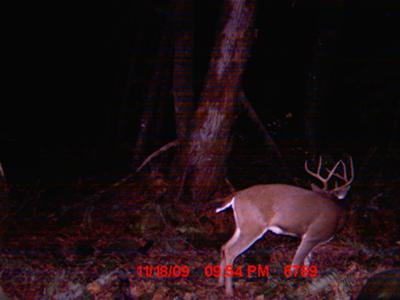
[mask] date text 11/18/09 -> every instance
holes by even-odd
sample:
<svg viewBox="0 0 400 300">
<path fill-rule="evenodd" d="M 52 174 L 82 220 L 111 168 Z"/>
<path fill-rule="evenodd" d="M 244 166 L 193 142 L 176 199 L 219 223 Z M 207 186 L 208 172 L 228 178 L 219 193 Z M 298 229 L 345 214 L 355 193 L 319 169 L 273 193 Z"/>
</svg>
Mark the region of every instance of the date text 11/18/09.
<svg viewBox="0 0 400 300">
<path fill-rule="evenodd" d="M 190 274 L 191 271 L 189 266 L 185 265 L 137 265 L 137 273 L 139 277 L 146 278 L 187 278 Z M 251 265 L 234 267 L 228 264 L 225 268 L 224 277 L 237 277 L 241 278 L 246 277 L 248 278 L 253 277 L 268 277 L 270 273 L 269 266 L 267 265 Z M 283 273 L 286 278 L 295 277 L 299 277 L 304 278 L 308 277 L 313 278 L 319 274 L 316 266 L 296 266 L 288 265 L 283 268 Z M 218 265 L 208 265 L 204 267 L 202 271 L 205 277 L 209 278 L 211 277 L 218 278 L 221 273 L 221 267 Z"/>
</svg>

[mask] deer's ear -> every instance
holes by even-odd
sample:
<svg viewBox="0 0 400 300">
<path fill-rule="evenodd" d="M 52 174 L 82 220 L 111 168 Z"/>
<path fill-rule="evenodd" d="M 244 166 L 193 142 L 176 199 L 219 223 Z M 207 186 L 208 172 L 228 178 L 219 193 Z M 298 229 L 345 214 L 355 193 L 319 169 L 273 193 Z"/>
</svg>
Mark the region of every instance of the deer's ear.
<svg viewBox="0 0 400 300">
<path fill-rule="evenodd" d="M 345 187 L 344 188 L 334 192 L 334 194 L 336 198 L 341 200 L 345 198 L 351 187 L 350 185 Z"/>
<path fill-rule="evenodd" d="M 321 189 L 321 188 L 316 185 L 312 183 L 311 182 L 311 187 L 312 191 L 319 193 L 325 192 Z"/>
</svg>

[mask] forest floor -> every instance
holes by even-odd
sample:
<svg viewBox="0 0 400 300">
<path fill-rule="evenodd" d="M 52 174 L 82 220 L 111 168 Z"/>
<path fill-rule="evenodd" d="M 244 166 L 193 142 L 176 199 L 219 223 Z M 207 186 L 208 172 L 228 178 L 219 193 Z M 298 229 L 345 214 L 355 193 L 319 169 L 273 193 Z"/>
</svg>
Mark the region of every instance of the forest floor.
<svg viewBox="0 0 400 300">
<path fill-rule="evenodd" d="M 57 209 L 27 209 L 32 205 L 38 205 L 33 200 L 3 224 L 0 254 L 0 299 L 204 299 L 224 299 L 224 289 L 217 286 L 219 249 L 230 237 L 233 231 L 233 217 L 230 211 L 218 214 L 208 211 L 198 212 L 186 206 L 187 215 L 181 220 L 173 211 L 177 208 L 162 202 L 163 182 L 159 178 L 158 181 L 135 183 L 128 181 L 95 197 L 85 196 L 102 188 L 86 189 L 85 193 L 78 192 L 65 196 L 64 204 L 55 198 Z M 381 231 L 375 232 L 363 242 L 356 238 L 357 224 L 353 223 L 328 244 L 320 246 L 313 256 L 313 269 L 288 278 L 284 267 L 289 264 L 299 243 L 298 239 L 269 233 L 235 261 L 234 285 L 235 299 L 354 299 L 368 278 L 380 271 L 400 266 L 400 241 L 394 240 L 390 225 L 390 218 L 379 216 L 377 211 L 373 217 Z M 53 197 L 51 193 L 47 197 Z"/>
</svg>

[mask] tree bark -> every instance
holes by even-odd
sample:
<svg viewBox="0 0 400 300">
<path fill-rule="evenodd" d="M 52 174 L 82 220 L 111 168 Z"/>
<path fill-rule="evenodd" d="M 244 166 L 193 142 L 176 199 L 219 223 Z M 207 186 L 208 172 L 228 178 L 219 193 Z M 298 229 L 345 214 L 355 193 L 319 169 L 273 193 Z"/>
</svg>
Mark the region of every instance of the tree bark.
<svg viewBox="0 0 400 300">
<path fill-rule="evenodd" d="M 169 95 L 170 80 L 171 74 L 172 52 L 171 36 L 168 34 L 168 30 L 166 29 L 160 42 L 158 57 L 155 60 L 153 74 L 149 84 L 147 94 L 143 102 L 143 108 L 141 117 L 139 123 L 139 128 L 135 146 L 133 150 L 133 168 L 135 169 L 141 162 L 150 143 L 148 139 L 151 135 L 152 129 L 155 129 L 157 111 L 157 107 L 162 106 L 158 101 L 165 101 Z"/>
<path fill-rule="evenodd" d="M 307 74 L 306 85 L 306 98 L 304 118 L 304 134 L 307 145 L 311 153 L 317 153 L 319 149 L 318 141 L 318 130 L 325 104 L 332 93 L 332 86 L 331 82 L 334 71 L 335 54 L 338 40 L 342 25 L 343 5 L 342 1 L 329 1 L 325 3 L 321 3 L 321 11 L 317 23 L 317 31 L 312 62 Z"/>
<path fill-rule="evenodd" d="M 262 122 L 259 118 L 256 112 L 244 93 L 241 89 L 239 93 L 239 98 L 241 103 L 244 107 L 248 114 L 249 118 L 253 121 L 257 128 L 259 132 L 263 135 L 265 144 L 270 148 L 281 161 L 283 159 L 282 155 L 278 147 L 269 133 Z"/>
<path fill-rule="evenodd" d="M 400 158 L 398 157 L 399 151 L 397 150 L 399 147 L 399 140 L 400 142 L 399 135 L 400 137 L 399 130 L 400 110 L 400 100 L 397 100 L 397 103 L 395 104 L 393 118 L 390 139 L 388 145 L 388 153 L 389 158 L 393 159 L 394 158 Z"/>
<path fill-rule="evenodd" d="M 234 118 L 234 112 L 238 96 L 238 89 L 241 85 L 240 81 L 245 67 L 254 35 L 253 24 L 256 2 L 255 0 L 225 0 L 223 12 L 223 26 L 218 35 L 212 54 L 208 72 L 198 108 L 193 119 L 194 123 L 188 141 L 184 146 L 181 158 L 185 167 L 181 170 L 181 187 L 176 199 L 179 199 L 185 186 L 190 192 L 191 200 L 205 201 L 223 184 L 226 173 L 224 165 L 226 158 L 230 151 L 231 137 L 231 129 Z"/>
<path fill-rule="evenodd" d="M 190 119 L 193 115 L 193 109 L 194 105 L 193 100 L 193 74 L 193 35 L 194 23 L 193 4 L 193 0 L 180 0 L 176 2 L 174 23 L 175 35 L 174 61 L 173 82 L 173 89 L 175 113 L 176 129 L 177 138 L 181 141 L 185 139 L 187 132 L 189 131 Z"/>
<path fill-rule="evenodd" d="M 4 170 L 0 161 L 0 225 L 8 216 L 10 209 L 9 196 L 10 188 L 8 184 Z M 1 297 L 1 292 L 0 295 Z"/>
<path fill-rule="evenodd" d="M 265 145 L 271 150 L 271 152 L 275 154 L 277 159 L 276 167 L 279 168 L 277 172 L 284 177 L 291 178 L 291 173 L 283 158 L 282 154 L 279 149 L 278 145 L 276 144 L 266 128 L 258 116 L 256 112 L 251 104 L 247 98 L 243 90 L 239 90 L 238 95 L 240 101 L 243 106 L 247 112 L 248 116 L 253 121 L 256 126 L 258 130 L 263 136 Z"/>
</svg>

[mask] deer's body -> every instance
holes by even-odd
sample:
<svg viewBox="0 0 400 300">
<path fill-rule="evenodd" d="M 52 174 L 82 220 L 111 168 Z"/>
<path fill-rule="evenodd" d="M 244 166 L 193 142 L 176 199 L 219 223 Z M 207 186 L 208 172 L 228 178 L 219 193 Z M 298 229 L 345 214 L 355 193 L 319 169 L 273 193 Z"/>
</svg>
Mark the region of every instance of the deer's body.
<svg viewBox="0 0 400 300">
<path fill-rule="evenodd" d="M 256 226 L 265 231 L 270 229 L 273 233 L 290 235 L 301 237 L 307 232 L 311 238 L 315 229 L 319 235 L 315 238 L 324 240 L 332 237 L 336 230 L 343 211 L 333 200 L 328 197 L 311 190 L 304 189 L 296 186 L 281 184 L 267 184 L 265 185 L 257 185 L 238 192 L 222 206 L 226 208 L 233 206 L 236 225 L 240 228 L 244 227 L 246 222 L 252 222 L 251 228 Z M 324 228 L 323 237 L 317 228 Z M 251 211 L 251 219 L 247 218 L 247 211 Z M 256 197 L 260 201 L 253 201 Z"/>
<path fill-rule="evenodd" d="M 228 295 L 233 295 L 232 278 L 223 276 L 226 266 L 233 265 L 235 258 L 245 251 L 268 231 L 278 234 L 292 235 L 301 238 L 301 242 L 297 250 L 292 263 L 293 266 L 302 265 L 309 265 L 312 251 L 315 247 L 330 240 L 334 235 L 338 228 L 343 215 L 343 210 L 335 201 L 344 198 L 349 190 L 352 179 L 348 181 L 346 170 L 343 176 L 334 173 L 340 163 L 345 167 L 343 162 L 339 161 L 333 169 L 329 171 L 329 176 L 325 179 L 319 176 L 320 165 L 318 169 L 318 178 L 325 183 L 323 190 L 312 184 L 312 190 L 284 184 L 274 184 L 258 185 L 236 192 L 234 196 L 226 201 L 216 212 L 232 207 L 236 226 L 235 232 L 231 239 L 221 248 L 221 273 L 219 279 L 219 285 L 225 284 L 225 290 Z M 331 190 L 327 190 L 327 181 L 334 175 L 346 181 L 346 185 Z M 317 173 L 313 173 L 306 167 L 306 171 L 317 177 Z M 354 172 L 352 168 L 352 178 Z"/>
</svg>

